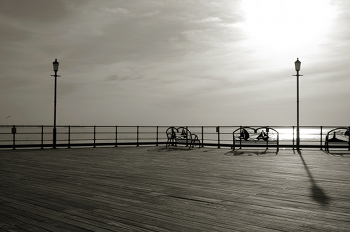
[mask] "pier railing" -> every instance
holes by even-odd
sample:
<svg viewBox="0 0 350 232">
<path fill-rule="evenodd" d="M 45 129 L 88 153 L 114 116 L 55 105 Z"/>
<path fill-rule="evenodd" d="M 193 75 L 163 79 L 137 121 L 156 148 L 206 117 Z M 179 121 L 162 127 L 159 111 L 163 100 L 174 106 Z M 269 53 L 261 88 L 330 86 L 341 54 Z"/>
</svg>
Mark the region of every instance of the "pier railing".
<svg viewBox="0 0 350 232">
<path fill-rule="evenodd" d="M 69 148 L 81 146 L 86 147 L 119 146 L 127 145 L 131 146 L 154 145 L 165 145 L 167 142 L 166 129 L 170 126 L 71 126 L 57 126 L 57 131 L 56 146 Z M 53 148 L 53 126 L 47 125 L 0 125 L 0 148 L 16 149 L 19 148 Z M 185 126 L 193 133 L 197 135 L 200 141 L 199 147 L 209 146 L 221 148 L 220 147 L 240 148 L 245 147 L 266 147 L 263 142 L 238 143 L 234 141 L 233 132 L 242 126 Z M 302 126 L 300 129 L 300 148 L 314 148 L 325 149 L 325 141 L 327 133 L 338 126 L 333 127 L 327 126 Z M 296 148 L 296 126 L 269 126 L 279 132 L 279 148 Z M 350 149 L 350 142 L 340 144 L 330 145 L 330 147 L 339 148 Z M 277 146 L 275 143 L 268 143 L 267 148 L 273 148 Z"/>
</svg>

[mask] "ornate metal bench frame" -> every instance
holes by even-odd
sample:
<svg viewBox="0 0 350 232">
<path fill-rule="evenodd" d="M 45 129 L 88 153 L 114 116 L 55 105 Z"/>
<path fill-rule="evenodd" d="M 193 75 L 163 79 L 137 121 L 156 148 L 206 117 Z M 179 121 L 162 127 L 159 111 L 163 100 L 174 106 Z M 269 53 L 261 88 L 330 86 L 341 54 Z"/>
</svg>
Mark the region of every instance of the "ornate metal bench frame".
<svg viewBox="0 0 350 232">
<path fill-rule="evenodd" d="M 269 145 L 269 141 L 270 143 L 272 142 L 276 143 L 277 151 L 279 150 L 279 132 L 273 128 L 267 126 L 265 127 L 261 127 L 255 128 L 247 126 L 243 127 L 241 127 L 233 131 L 233 144 L 232 149 L 235 150 L 236 145 L 236 141 L 239 141 L 239 146 L 241 150 L 242 146 L 242 141 L 253 141 L 254 143 L 261 142 L 266 142 L 266 149 L 268 149 Z M 255 137 L 252 140 L 251 137 Z M 248 138 L 247 136 L 248 133 Z"/>
<path fill-rule="evenodd" d="M 329 151 L 330 143 L 336 143 L 338 144 L 343 143 L 347 143 L 348 145 L 348 150 L 350 150 L 350 127 L 339 127 L 331 130 L 327 133 L 325 140 L 325 150 L 328 151 Z M 345 146 L 344 147 L 345 149 Z"/>
<path fill-rule="evenodd" d="M 174 127 L 170 127 L 166 130 L 167 140 L 166 146 L 177 146 L 177 144 L 186 144 L 184 145 L 189 146 L 189 150 L 192 146 L 192 148 L 196 145 L 197 141 L 199 146 L 200 145 L 200 141 L 197 135 L 193 133 L 190 132 L 187 127 L 177 127 L 179 128 Z"/>
</svg>

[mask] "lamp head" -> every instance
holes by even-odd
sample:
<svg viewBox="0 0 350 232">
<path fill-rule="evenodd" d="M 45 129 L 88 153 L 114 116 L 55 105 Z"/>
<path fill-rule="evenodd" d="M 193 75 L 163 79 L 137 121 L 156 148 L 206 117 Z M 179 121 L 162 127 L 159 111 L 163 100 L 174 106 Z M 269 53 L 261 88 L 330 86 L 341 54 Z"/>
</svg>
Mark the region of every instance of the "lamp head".
<svg viewBox="0 0 350 232">
<path fill-rule="evenodd" d="M 56 58 L 55 61 L 53 63 L 53 71 L 57 72 L 58 71 L 59 63 Z"/>
<path fill-rule="evenodd" d="M 298 58 L 297 57 L 297 61 L 295 61 L 295 69 L 296 71 L 300 71 L 301 62 L 300 62 Z"/>
</svg>

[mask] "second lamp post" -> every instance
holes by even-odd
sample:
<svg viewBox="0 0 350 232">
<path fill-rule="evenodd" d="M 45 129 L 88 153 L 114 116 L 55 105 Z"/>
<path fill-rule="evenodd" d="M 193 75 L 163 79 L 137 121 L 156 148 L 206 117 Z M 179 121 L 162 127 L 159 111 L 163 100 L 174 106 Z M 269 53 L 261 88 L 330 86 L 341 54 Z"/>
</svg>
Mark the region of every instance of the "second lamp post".
<svg viewBox="0 0 350 232">
<path fill-rule="evenodd" d="M 299 76 L 304 76 L 299 74 L 301 63 L 297 57 L 297 61 L 295 61 L 295 69 L 297 73 L 296 75 L 292 75 L 297 77 L 297 135 L 296 142 L 297 150 L 301 149 L 300 148 L 300 136 L 299 119 Z"/>
<path fill-rule="evenodd" d="M 57 75 L 59 64 L 59 63 L 56 58 L 55 61 L 53 63 L 53 70 L 55 73 L 54 75 L 50 75 L 55 77 L 54 94 L 54 120 L 53 137 L 53 149 L 56 149 L 56 134 L 57 136 L 56 129 L 56 105 L 57 85 L 57 77 L 60 77 Z"/>
</svg>

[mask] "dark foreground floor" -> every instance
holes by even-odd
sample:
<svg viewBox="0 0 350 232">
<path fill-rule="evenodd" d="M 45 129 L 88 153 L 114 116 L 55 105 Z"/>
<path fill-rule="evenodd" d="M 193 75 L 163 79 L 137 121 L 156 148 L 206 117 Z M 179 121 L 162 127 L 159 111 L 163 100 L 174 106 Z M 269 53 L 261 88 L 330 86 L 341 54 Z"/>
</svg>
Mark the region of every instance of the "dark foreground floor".
<svg viewBox="0 0 350 232">
<path fill-rule="evenodd" d="M 121 147 L 117 148 L 93 148 L 45 150 L 32 150 L 0 151 L 0 231 L 236 231 L 350 231 L 350 153 L 338 154 L 328 154 L 318 150 L 304 150 L 299 154 L 289 150 L 282 150 L 277 154 L 272 150 L 266 153 L 261 150 L 248 150 L 232 152 L 226 149 L 211 149 L 205 148 L 189 150 L 184 148 L 146 147 Z"/>
</svg>

